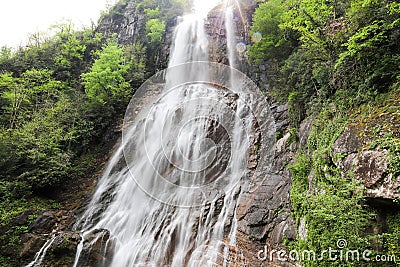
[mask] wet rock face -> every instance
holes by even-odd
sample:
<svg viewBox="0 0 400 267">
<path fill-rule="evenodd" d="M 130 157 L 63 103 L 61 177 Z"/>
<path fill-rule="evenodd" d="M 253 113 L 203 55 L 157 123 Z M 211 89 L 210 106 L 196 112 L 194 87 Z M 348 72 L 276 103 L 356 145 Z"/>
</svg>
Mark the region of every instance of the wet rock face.
<svg viewBox="0 0 400 267">
<path fill-rule="evenodd" d="M 295 149 L 295 144 L 290 142 L 290 132 L 276 141 L 273 148 L 275 153 L 271 163 L 271 169 L 255 172 L 252 178 L 262 182 L 253 190 L 242 193 L 237 211 L 238 225 L 239 231 L 250 239 L 255 243 L 269 246 L 272 248 L 282 248 L 284 237 L 291 240 L 296 239 L 296 226 L 291 214 L 290 198 L 289 194 L 291 186 L 291 178 L 286 166 L 291 162 Z M 287 110 L 287 106 L 283 105 L 273 105 L 271 110 L 275 120 L 275 124 L 279 130 L 285 132 L 289 124 Z M 311 127 L 306 127 L 301 135 L 307 136 L 307 130 Z M 263 142 L 261 138 L 257 140 L 253 140 L 255 147 L 259 142 Z M 250 253 L 247 248 L 243 247 L 238 247 Z"/>
<path fill-rule="evenodd" d="M 80 233 L 74 232 L 56 232 L 54 241 L 53 241 L 48 249 L 42 264 L 44 266 L 70 266 L 73 264 L 76 248 L 81 239 Z M 19 257 L 28 263 L 34 258 L 36 253 L 41 249 L 46 242 L 52 235 L 40 235 L 28 233 L 22 236 L 22 247 L 19 253 Z"/>
<path fill-rule="evenodd" d="M 110 239 L 110 232 L 105 229 L 95 229 L 85 235 L 83 245 L 82 251 L 79 259 L 78 266 L 107 266 L 111 263 L 113 247 L 112 242 Z"/>
<path fill-rule="evenodd" d="M 255 266 L 263 266 L 263 263 L 259 261 L 255 255 L 257 251 L 256 247 L 267 245 L 275 248 L 283 246 L 283 238 L 296 239 L 296 226 L 291 214 L 289 193 L 291 186 L 290 174 L 285 168 L 294 154 L 294 146 L 288 143 L 290 135 L 280 138 L 274 146 L 275 156 L 270 170 L 257 172 L 252 174 L 252 180 L 262 181 L 256 189 L 247 192 L 243 192 L 237 209 L 238 227 L 238 236 L 241 240 L 238 244 L 238 249 L 243 252 L 248 260 L 253 259 Z M 213 9 L 209 14 L 205 25 L 206 31 L 209 36 L 210 50 L 210 61 L 228 64 L 224 10 L 226 5 L 220 5 Z M 250 45 L 249 33 L 253 12 L 258 4 L 255 0 L 241 1 L 241 9 L 235 8 L 233 18 L 237 44 Z M 286 132 L 289 125 L 288 105 L 282 105 L 273 102 L 270 107 L 275 123 L 276 131 L 282 133 Z M 248 166 L 250 170 L 255 170 L 260 157 L 259 152 L 251 148 L 260 147 L 260 142 L 266 142 L 258 137 L 251 141 Z M 252 68 L 248 62 L 245 50 L 236 57 L 236 68 L 245 73 L 251 73 Z M 302 132 L 309 132 L 310 125 Z M 267 266 L 274 266 L 270 261 Z M 305 133 L 304 140 L 308 139 Z M 269 86 L 263 84 L 264 88 Z"/>
<path fill-rule="evenodd" d="M 217 62 L 229 65 L 227 51 L 225 23 L 225 14 L 226 4 L 223 3 L 214 8 L 208 15 L 205 25 L 205 29 L 209 37 L 210 61 Z M 246 55 L 247 47 L 250 43 L 250 39 L 249 32 L 252 19 L 252 15 L 257 5 L 257 1 L 251 0 L 240 1 L 240 9 L 236 5 L 234 9 L 233 20 L 235 34 L 236 36 L 235 45 L 242 47 L 243 48 L 237 50 L 236 65 L 235 67 L 243 71 L 248 68 L 247 56 Z"/>
<path fill-rule="evenodd" d="M 288 238 L 293 238 L 293 229 L 287 229 L 292 227 L 292 220 L 286 220 L 290 217 L 289 202 L 290 181 L 286 181 L 283 177 L 271 174 L 266 177 L 262 184 L 258 187 L 256 191 L 249 193 L 243 195 L 239 205 L 237 214 L 239 222 L 239 229 L 250 237 L 260 240 L 268 238 L 276 245 L 281 244 L 284 236 Z"/>
<path fill-rule="evenodd" d="M 48 264 L 51 264 L 62 258 L 63 258 L 62 264 L 67 265 L 72 265 L 74 261 L 77 246 L 81 240 L 81 236 L 76 232 L 59 232 L 53 242 L 49 248 L 46 256 Z"/>
<path fill-rule="evenodd" d="M 33 259 L 35 255 L 41 248 L 45 243 L 46 242 L 46 238 L 32 234 L 28 233 L 29 234 L 24 234 L 21 238 L 23 246 L 22 247 L 20 252 L 19 253 L 19 257 L 28 261 Z"/>
</svg>

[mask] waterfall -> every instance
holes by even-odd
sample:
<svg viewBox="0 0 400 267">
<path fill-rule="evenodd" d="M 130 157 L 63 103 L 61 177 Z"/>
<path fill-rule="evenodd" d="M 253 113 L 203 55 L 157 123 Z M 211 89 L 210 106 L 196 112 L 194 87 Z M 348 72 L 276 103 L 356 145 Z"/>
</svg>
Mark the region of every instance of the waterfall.
<svg viewBox="0 0 400 267">
<path fill-rule="evenodd" d="M 232 5 L 229 6 L 227 6 L 225 13 L 225 22 L 227 50 L 229 65 L 233 68 L 237 67 L 236 66 L 236 62 L 235 55 L 236 57 L 235 48 L 236 42 L 233 17 L 234 14 Z"/>
<path fill-rule="evenodd" d="M 204 23 L 208 10 L 195 3 L 194 14 L 182 16 L 175 30 L 168 69 L 155 74 L 139 88 L 127 109 L 124 121 L 122 143 L 110 160 L 85 211 L 73 228 L 81 232 L 82 240 L 78 246 L 74 266 L 83 266 L 84 251 L 92 246 L 99 239 L 89 240 L 89 236 L 97 230 L 105 229 L 110 234 L 103 252 L 110 251 L 112 256 L 103 264 L 109 266 L 229 266 L 237 260 L 231 249 L 236 246 L 236 233 L 238 228 L 237 211 L 241 196 L 256 187 L 259 179 L 257 175 L 258 165 L 267 170 L 274 129 L 269 109 L 254 83 L 242 73 L 232 68 L 235 63 L 235 38 L 232 7 L 227 8 L 225 20 L 227 36 L 227 53 L 231 67 L 215 63 L 208 62 L 208 38 L 204 28 Z M 269 133 L 260 138 L 262 132 Z"/>
</svg>

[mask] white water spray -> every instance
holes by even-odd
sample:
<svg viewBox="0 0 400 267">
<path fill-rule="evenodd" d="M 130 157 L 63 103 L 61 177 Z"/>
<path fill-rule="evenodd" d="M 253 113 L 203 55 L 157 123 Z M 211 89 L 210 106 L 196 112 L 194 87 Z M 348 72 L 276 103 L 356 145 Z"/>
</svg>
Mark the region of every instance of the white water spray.
<svg viewBox="0 0 400 267">
<path fill-rule="evenodd" d="M 115 152 L 98 184 L 92 199 L 84 213 L 75 225 L 75 230 L 82 231 L 82 240 L 77 249 L 74 266 L 83 266 L 84 243 L 95 242 L 86 240 L 95 229 L 106 229 L 111 234 L 107 244 L 113 255 L 106 265 L 112 266 L 177 266 L 230 266 L 230 247 L 236 246 L 236 234 L 238 226 L 236 211 L 241 194 L 249 185 L 248 178 L 251 171 L 248 167 L 249 151 L 256 134 L 254 129 L 270 126 L 270 115 L 265 104 L 256 101 L 260 96 L 254 83 L 238 71 L 223 65 L 208 63 L 208 39 L 204 29 L 204 20 L 209 9 L 198 4 L 194 6 L 197 13 L 182 17 L 175 31 L 168 70 L 155 75 L 140 88 L 128 107 L 124 122 L 123 141 L 121 147 Z M 232 7 L 228 7 L 225 19 L 227 35 L 227 53 L 231 67 L 235 65 L 235 38 Z M 263 124 L 256 122 L 259 114 L 263 120 Z M 267 155 L 262 160 L 269 160 Z"/>
</svg>

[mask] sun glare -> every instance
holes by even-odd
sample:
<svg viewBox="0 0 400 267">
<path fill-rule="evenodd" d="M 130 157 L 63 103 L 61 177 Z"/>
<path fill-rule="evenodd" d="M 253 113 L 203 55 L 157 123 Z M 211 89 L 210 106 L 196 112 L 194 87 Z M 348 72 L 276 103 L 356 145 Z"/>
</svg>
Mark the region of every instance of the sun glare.
<svg viewBox="0 0 400 267">
<path fill-rule="evenodd" d="M 218 5 L 218 4 L 222 2 L 222 0 L 194 0 L 194 2 L 193 4 L 195 13 L 199 16 L 205 17 L 211 9 Z"/>
</svg>

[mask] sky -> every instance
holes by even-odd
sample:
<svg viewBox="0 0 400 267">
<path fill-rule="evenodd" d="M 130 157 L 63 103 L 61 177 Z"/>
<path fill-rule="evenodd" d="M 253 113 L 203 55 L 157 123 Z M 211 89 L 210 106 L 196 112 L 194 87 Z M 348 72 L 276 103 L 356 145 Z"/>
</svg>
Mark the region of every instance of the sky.
<svg viewBox="0 0 400 267">
<path fill-rule="evenodd" d="M 0 0 L 0 47 L 5 45 L 16 48 L 20 45 L 26 44 L 29 34 L 48 31 L 50 26 L 63 21 L 71 20 L 77 29 L 81 28 L 83 25 L 90 26 L 92 21 L 96 23 L 102 11 L 107 9 L 107 6 L 116 2 L 116 0 Z"/>
</svg>

